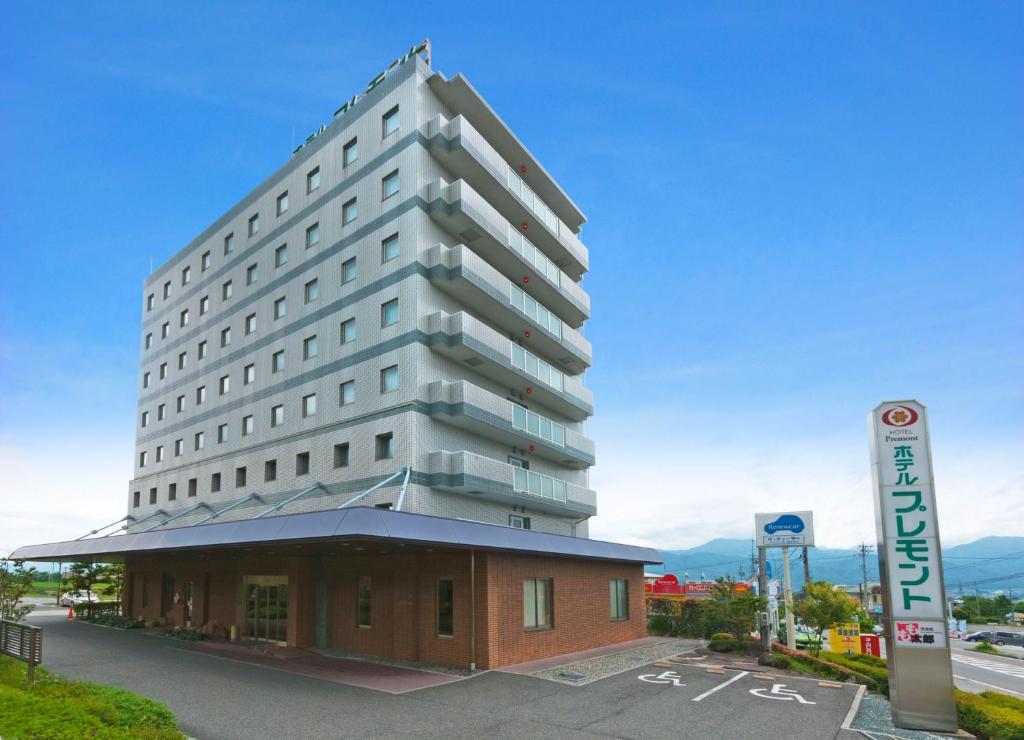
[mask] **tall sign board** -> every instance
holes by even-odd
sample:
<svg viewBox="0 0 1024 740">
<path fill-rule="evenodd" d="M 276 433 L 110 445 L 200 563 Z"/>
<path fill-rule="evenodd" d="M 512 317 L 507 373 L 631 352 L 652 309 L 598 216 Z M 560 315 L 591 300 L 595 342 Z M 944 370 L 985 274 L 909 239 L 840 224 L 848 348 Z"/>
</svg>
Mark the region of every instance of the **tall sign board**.
<svg viewBox="0 0 1024 740">
<path fill-rule="evenodd" d="M 814 540 L 812 511 L 798 511 L 797 512 L 755 513 L 755 536 L 757 546 L 762 547 L 801 546 L 814 546 Z"/>
<path fill-rule="evenodd" d="M 898 727 L 937 731 L 956 732 L 958 725 L 954 699 L 950 652 L 946 634 L 943 574 L 926 408 L 916 401 L 882 402 L 868 417 L 879 561 L 886 633 L 893 723 Z"/>
</svg>

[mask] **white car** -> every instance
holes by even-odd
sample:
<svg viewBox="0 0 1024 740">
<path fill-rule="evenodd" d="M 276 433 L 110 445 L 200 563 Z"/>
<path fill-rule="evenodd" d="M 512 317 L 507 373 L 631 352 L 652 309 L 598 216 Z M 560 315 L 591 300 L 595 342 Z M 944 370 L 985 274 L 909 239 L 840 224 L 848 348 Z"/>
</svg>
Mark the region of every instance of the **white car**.
<svg viewBox="0 0 1024 740">
<path fill-rule="evenodd" d="M 76 604 L 86 602 L 97 602 L 101 600 L 99 596 L 90 591 L 73 591 L 64 593 L 58 602 L 63 606 L 71 607 Z"/>
</svg>

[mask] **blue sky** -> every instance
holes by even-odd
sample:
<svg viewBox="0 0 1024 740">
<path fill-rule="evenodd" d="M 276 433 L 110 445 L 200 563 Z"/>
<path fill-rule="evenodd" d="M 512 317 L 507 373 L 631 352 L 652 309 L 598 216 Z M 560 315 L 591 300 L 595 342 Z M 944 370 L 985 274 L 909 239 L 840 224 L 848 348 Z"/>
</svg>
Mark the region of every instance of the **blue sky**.
<svg viewBox="0 0 1024 740">
<path fill-rule="evenodd" d="M 346 7 L 336 4 L 177 5 L 172 11 L 113 4 L 57 10 L 7 3 L 0 35 L 0 146 L 3 265 L 0 288 L 0 549 L 75 535 L 122 514 L 131 467 L 142 282 L 153 259 L 159 265 L 289 157 L 293 134 L 300 140 L 409 45 L 430 36 L 436 70 L 465 73 L 590 217 L 582 235 L 591 252 L 593 317 L 587 328 L 597 360 L 586 381 L 596 392 L 597 414 L 588 427 L 598 446 L 596 536 L 668 546 L 689 546 L 717 536 L 749 536 L 754 509 L 815 508 L 824 544 L 847 545 L 872 537 L 865 415 L 880 400 L 917 397 L 930 407 L 941 522 L 947 543 L 1024 531 L 1024 397 L 1024 290 L 1024 95 L 1024 7 L 1018 3 L 847 3 L 665 4 L 630 13 L 592 3 L 519 3 L 511 10 L 398 3 Z"/>
</svg>

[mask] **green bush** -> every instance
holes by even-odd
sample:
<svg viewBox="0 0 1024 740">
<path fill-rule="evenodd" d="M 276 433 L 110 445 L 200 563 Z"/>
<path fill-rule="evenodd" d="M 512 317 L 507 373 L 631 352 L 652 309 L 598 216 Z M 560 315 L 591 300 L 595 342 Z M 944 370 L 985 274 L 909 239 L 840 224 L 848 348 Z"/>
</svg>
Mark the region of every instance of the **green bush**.
<svg viewBox="0 0 1024 740">
<path fill-rule="evenodd" d="M 164 635 L 175 639 L 186 641 L 198 641 L 207 639 L 207 635 L 199 629 L 184 627 L 174 627 L 162 630 Z"/>
<path fill-rule="evenodd" d="M 1024 701 L 997 692 L 984 692 L 978 695 L 956 690 L 955 694 L 959 724 L 961 728 L 986 740 L 1024 740 Z"/>
<path fill-rule="evenodd" d="M 999 654 L 999 651 L 986 640 L 983 640 L 973 648 L 969 648 L 970 650 L 981 653 L 994 654 Z"/>
<path fill-rule="evenodd" d="M 857 678 L 865 677 L 868 681 L 857 681 L 865 684 L 872 690 L 888 696 L 889 692 L 888 669 L 885 662 L 873 656 L 852 655 L 824 652 L 819 656 L 824 660 L 849 669 L 856 674 Z M 872 660 L 862 660 L 867 658 Z"/>
<path fill-rule="evenodd" d="M 676 636 L 676 626 L 674 618 L 666 614 L 653 614 L 648 617 L 648 633 L 652 635 L 663 636 Z"/>
<path fill-rule="evenodd" d="M 68 680 L 37 666 L 35 682 L 27 682 L 25 664 L 0 655 L 0 737 L 25 739 L 42 738 L 57 740 L 76 740 L 87 737 L 108 740 L 127 740 L 135 738 L 150 740 L 180 740 L 183 736 L 177 731 L 174 716 L 163 705 L 124 689 Z"/>
<path fill-rule="evenodd" d="M 792 665 L 792 662 L 789 657 L 781 653 L 776 652 L 772 654 L 771 666 L 777 669 L 791 669 Z"/>
<path fill-rule="evenodd" d="M 711 641 L 733 640 L 736 638 L 731 633 L 721 632 L 716 632 L 710 636 Z"/>
</svg>

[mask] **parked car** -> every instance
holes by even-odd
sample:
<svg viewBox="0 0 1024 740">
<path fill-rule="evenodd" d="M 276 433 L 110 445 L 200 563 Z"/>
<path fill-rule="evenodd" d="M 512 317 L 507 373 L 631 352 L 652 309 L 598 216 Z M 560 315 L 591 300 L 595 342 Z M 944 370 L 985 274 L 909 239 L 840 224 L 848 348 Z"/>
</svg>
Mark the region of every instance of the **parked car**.
<svg viewBox="0 0 1024 740">
<path fill-rule="evenodd" d="M 964 639 L 965 641 L 974 642 L 991 641 L 992 631 L 978 631 L 968 634 Z"/>
<path fill-rule="evenodd" d="M 93 592 L 89 591 L 71 591 L 62 595 L 59 601 L 60 605 L 70 607 L 78 603 L 89 602 L 97 602 L 101 600 L 99 596 Z"/>
<path fill-rule="evenodd" d="M 1024 633 L 1011 632 L 1005 631 L 993 631 L 988 641 L 998 646 L 1009 645 L 1024 647 Z"/>
</svg>

